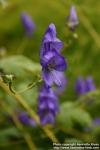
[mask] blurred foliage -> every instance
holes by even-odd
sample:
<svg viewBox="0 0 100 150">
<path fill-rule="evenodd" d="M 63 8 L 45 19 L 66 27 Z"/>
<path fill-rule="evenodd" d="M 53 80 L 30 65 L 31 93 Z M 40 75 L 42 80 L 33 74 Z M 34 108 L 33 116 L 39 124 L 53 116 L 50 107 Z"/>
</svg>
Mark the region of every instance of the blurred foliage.
<svg viewBox="0 0 100 150">
<path fill-rule="evenodd" d="M 99 127 L 92 127 L 92 118 L 100 116 L 100 110 L 99 112 L 100 104 L 100 46 L 99 42 L 100 38 L 100 22 L 98 21 L 100 17 L 100 1 L 90 0 L 74 0 L 76 1 L 68 0 L 53 0 L 49 1 L 45 0 L 6 0 L 7 4 L 4 8 L 0 2 L 0 69 L 5 73 L 10 74 L 14 74 L 16 78 L 15 79 L 12 86 L 17 92 L 19 92 L 24 89 L 30 84 L 36 80 L 36 76 L 41 73 L 41 68 L 39 62 L 39 54 L 42 38 L 46 28 L 52 22 L 56 25 L 58 37 L 63 41 L 64 47 L 62 53 L 66 57 L 68 64 L 68 68 L 66 72 L 66 76 L 68 80 L 68 84 L 64 93 L 60 97 L 60 111 L 58 115 L 56 125 L 53 127 L 54 133 L 60 142 L 70 143 L 71 141 L 86 142 L 99 142 L 100 136 L 100 131 Z M 52 142 L 48 138 L 38 126 L 36 128 L 32 127 L 23 127 L 24 131 L 20 132 L 15 125 L 8 121 L 7 117 L 8 113 L 3 109 L 2 105 L 2 101 L 10 105 L 12 111 L 15 111 L 16 109 L 20 109 L 24 110 L 18 103 L 1 88 L 0 89 L 0 103 L 1 107 L 0 112 L 0 150 L 13 150 L 13 146 L 15 150 L 27 150 L 29 149 L 23 137 L 24 132 L 25 131 L 29 132 L 38 150 L 46 150 L 52 149 Z M 98 92 L 91 96 L 91 92 L 89 97 L 78 97 L 75 93 L 74 88 L 75 80 L 79 75 L 86 76 L 93 76 Z M 24 31 L 21 23 L 20 16 L 23 11 L 25 11 L 31 15 L 36 25 L 36 30 L 34 34 L 33 38 L 29 38 L 25 37 Z M 66 18 L 68 15 L 70 7 L 73 2 L 76 6 L 80 23 L 76 31 L 78 38 L 75 38 L 73 34 L 68 29 L 66 22 Z M 36 111 L 37 103 L 38 87 L 33 87 L 33 88 L 21 94 L 27 103 Z M 88 103 L 84 100 L 92 99 L 94 103 Z M 90 131 L 85 131 L 86 126 Z M 4 50 L 4 53 L 1 52 Z"/>
</svg>

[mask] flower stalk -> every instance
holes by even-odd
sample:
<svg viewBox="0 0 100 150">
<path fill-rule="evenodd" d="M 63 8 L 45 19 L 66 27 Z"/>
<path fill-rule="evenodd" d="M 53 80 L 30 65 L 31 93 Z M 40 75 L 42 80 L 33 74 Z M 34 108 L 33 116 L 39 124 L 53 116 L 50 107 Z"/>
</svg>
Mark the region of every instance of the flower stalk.
<svg viewBox="0 0 100 150">
<path fill-rule="evenodd" d="M 28 112 L 30 115 L 43 130 L 50 139 L 54 142 L 59 142 L 57 138 L 56 138 L 54 134 L 51 130 L 52 129 L 48 130 L 50 129 L 46 126 L 42 127 L 43 126 L 40 126 L 40 121 L 38 116 L 26 102 L 19 94 L 15 94 L 10 91 L 7 85 L 0 80 L 0 85 L 4 90 L 6 92 L 11 96 L 15 98 L 19 104 L 25 108 Z"/>
</svg>

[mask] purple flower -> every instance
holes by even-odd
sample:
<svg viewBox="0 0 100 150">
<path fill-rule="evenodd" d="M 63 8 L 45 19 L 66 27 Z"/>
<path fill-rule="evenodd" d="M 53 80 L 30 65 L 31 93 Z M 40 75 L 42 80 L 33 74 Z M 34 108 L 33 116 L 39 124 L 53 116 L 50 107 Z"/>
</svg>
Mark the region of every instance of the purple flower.
<svg viewBox="0 0 100 150">
<path fill-rule="evenodd" d="M 86 93 L 91 91 L 96 90 L 96 88 L 93 82 L 93 81 L 92 77 L 87 77 L 85 81 L 82 77 L 78 77 L 78 78 L 75 85 L 75 90 L 77 94 L 86 94 Z"/>
<path fill-rule="evenodd" d="M 85 82 L 86 86 L 86 90 L 87 92 L 96 90 L 96 88 L 93 82 L 93 81 L 92 77 L 88 77 Z"/>
<path fill-rule="evenodd" d="M 93 125 L 96 126 L 100 126 L 100 117 L 98 117 L 93 120 Z"/>
<path fill-rule="evenodd" d="M 55 119 L 57 112 L 58 114 L 59 108 L 58 99 L 56 95 L 52 89 L 45 86 L 40 90 L 40 91 L 38 99 L 38 112 L 40 119 L 41 124 L 44 125 L 49 124 L 53 124 L 55 123 Z"/>
<path fill-rule="evenodd" d="M 21 112 L 18 117 L 19 120 L 22 124 L 27 125 L 34 126 L 35 127 L 36 126 L 36 122 L 31 118 L 30 118 L 26 112 Z"/>
<path fill-rule="evenodd" d="M 52 51 L 49 51 L 46 53 L 45 54 L 41 60 L 42 70 L 42 74 L 44 81 L 46 84 L 46 85 L 50 86 L 54 85 L 52 84 L 54 83 L 59 86 L 61 86 L 63 81 L 62 80 L 62 74 L 63 72 L 66 68 L 67 67 L 66 62 L 63 56 L 60 55 L 56 50 L 52 49 Z"/>
<path fill-rule="evenodd" d="M 26 13 L 22 13 L 21 18 L 22 23 L 25 30 L 27 36 L 31 37 L 32 36 L 35 29 L 35 25 L 34 22 L 33 22 L 31 17 Z"/>
<path fill-rule="evenodd" d="M 45 53 L 51 51 L 53 49 L 54 49 L 58 52 L 60 52 L 62 48 L 62 45 L 63 47 L 62 41 L 59 40 L 56 36 L 56 29 L 54 24 L 52 22 L 48 27 L 46 31 L 43 39 L 41 48 L 40 53 L 40 57 L 42 58 L 44 54 L 45 56 Z"/>
<path fill-rule="evenodd" d="M 69 27 L 71 31 L 74 31 L 77 26 L 79 23 L 76 11 L 75 6 L 72 5 L 70 9 L 70 13 L 67 19 L 67 22 Z"/>
<path fill-rule="evenodd" d="M 63 93 L 67 85 L 67 80 L 63 72 L 60 76 L 62 76 L 60 78 L 62 82 L 61 86 L 56 87 L 56 91 L 55 89 L 56 94 L 60 94 Z"/>
<path fill-rule="evenodd" d="M 85 94 L 86 92 L 85 83 L 83 79 L 84 78 L 79 77 L 78 78 L 75 85 L 75 89 L 76 93 L 80 95 L 81 94 Z"/>
</svg>

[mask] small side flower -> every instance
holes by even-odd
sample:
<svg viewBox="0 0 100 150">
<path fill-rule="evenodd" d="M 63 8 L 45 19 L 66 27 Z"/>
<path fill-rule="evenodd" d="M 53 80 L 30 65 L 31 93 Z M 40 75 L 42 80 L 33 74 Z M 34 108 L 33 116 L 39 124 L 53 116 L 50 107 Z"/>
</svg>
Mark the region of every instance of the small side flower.
<svg viewBox="0 0 100 150">
<path fill-rule="evenodd" d="M 67 25 L 68 25 L 70 30 L 73 31 L 75 31 L 75 29 L 78 25 L 79 23 L 77 14 L 76 9 L 74 5 L 72 5 L 70 9 L 70 13 L 68 17 L 67 18 Z"/>
<path fill-rule="evenodd" d="M 85 94 L 91 91 L 97 90 L 96 89 L 95 85 L 92 78 L 93 77 L 88 77 L 85 79 L 81 78 L 83 77 L 78 77 L 78 78 L 75 84 L 75 92 L 79 95 Z"/>
<path fill-rule="evenodd" d="M 32 16 L 30 16 L 26 13 L 25 12 L 21 14 L 21 21 L 24 28 L 25 32 L 28 37 L 32 37 L 34 33 L 35 27 L 35 25 L 31 17 Z"/>
<path fill-rule="evenodd" d="M 22 123 L 22 124 L 31 126 L 35 127 L 36 126 L 36 122 L 31 118 L 28 116 L 27 112 L 21 112 L 18 116 L 19 121 Z"/>
</svg>

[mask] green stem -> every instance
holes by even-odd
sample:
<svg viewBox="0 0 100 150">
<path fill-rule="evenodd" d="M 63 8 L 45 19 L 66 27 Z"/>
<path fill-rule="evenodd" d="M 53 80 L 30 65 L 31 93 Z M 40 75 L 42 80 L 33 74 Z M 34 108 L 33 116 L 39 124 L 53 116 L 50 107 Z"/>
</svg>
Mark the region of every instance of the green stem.
<svg viewBox="0 0 100 150">
<path fill-rule="evenodd" d="M 66 129 L 60 128 L 60 130 L 67 134 L 69 134 L 77 138 L 81 139 L 85 141 L 90 141 L 90 143 L 93 139 L 93 138 L 90 134 L 86 134 L 78 131 L 76 129 L 70 128 Z"/>
<path fill-rule="evenodd" d="M 22 40 L 20 45 L 17 50 L 18 55 L 20 53 L 21 55 L 24 51 L 25 46 L 27 45 L 28 40 L 29 39 L 25 36 Z"/>
<path fill-rule="evenodd" d="M 37 84 L 42 82 L 42 79 L 37 80 L 36 82 L 34 82 L 29 85 L 28 86 L 28 87 L 20 91 L 15 91 L 12 86 L 12 82 L 9 82 L 8 86 L 10 91 L 14 94 L 19 94 L 25 92 L 26 92 L 26 91 L 31 89 L 37 85 L 39 85 Z"/>
<path fill-rule="evenodd" d="M 17 128 L 21 131 L 23 131 L 23 127 L 19 120 L 17 118 L 15 114 L 14 115 L 14 111 L 13 113 L 8 105 L 6 107 L 6 103 L 5 105 L 3 101 L 2 104 L 2 105 L 5 110 L 12 118 Z M 32 140 L 31 136 L 28 132 L 24 132 L 23 135 L 24 138 L 27 144 L 30 149 L 31 150 L 37 150 L 36 146 L 35 145 Z"/>
<path fill-rule="evenodd" d="M 19 94 L 15 94 L 11 92 L 6 84 L 5 84 L 1 81 L 0 80 L 0 85 L 8 94 L 16 99 L 20 105 L 24 107 L 29 113 L 30 115 L 36 122 L 43 130 L 46 134 L 52 141 L 57 143 L 58 142 L 59 143 L 58 139 L 57 139 L 51 129 L 50 129 L 46 126 L 44 127 L 40 126 L 40 121 L 38 116 L 33 110 L 27 103 Z"/>
</svg>

